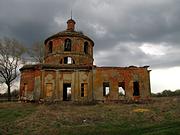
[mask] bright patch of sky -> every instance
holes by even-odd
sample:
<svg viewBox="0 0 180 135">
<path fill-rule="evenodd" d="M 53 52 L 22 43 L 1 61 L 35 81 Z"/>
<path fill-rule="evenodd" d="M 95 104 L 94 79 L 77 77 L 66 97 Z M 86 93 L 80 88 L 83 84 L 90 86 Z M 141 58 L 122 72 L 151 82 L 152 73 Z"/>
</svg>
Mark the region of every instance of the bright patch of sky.
<svg viewBox="0 0 180 135">
<path fill-rule="evenodd" d="M 151 91 L 155 93 L 160 92 L 164 90 L 171 90 L 173 91 L 177 89 L 180 89 L 179 77 L 180 75 L 180 67 L 172 67 L 174 68 L 160 69 L 156 69 L 152 70 L 150 74 L 151 86 Z"/>
<path fill-rule="evenodd" d="M 139 48 L 146 54 L 149 55 L 165 55 L 167 52 L 169 48 L 169 46 L 165 46 L 165 44 L 164 43 L 159 45 L 147 43 L 142 44 Z"/>
</svg>

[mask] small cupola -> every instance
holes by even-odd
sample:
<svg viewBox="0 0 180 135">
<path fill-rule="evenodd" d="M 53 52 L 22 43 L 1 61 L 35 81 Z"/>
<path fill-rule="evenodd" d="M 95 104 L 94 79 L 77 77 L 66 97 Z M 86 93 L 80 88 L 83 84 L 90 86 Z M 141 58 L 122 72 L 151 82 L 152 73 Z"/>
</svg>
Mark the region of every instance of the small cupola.
<svg viewBox="0 0 180 135">
<path fill-rule="evenodd" d="M 72 18 L 68 20 L 67 23 L 67 30 L 72 31 L 74 31 L 76 22 L 75 22 Z"/>
</svg>

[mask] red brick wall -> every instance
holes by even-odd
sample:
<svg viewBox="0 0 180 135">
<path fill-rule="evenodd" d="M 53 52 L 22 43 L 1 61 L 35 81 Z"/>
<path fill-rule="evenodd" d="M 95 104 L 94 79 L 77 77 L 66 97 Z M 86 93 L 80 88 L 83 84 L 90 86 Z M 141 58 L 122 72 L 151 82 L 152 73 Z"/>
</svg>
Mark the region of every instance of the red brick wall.
<svg viewBox="0 0 180 135">
<path fill-rule="evenodd" d="M 20 93 L 21 97 L 23 92 L 24 92 L 24 84 L 27 84 L 27 91 L 32 91 L 33 93 L 34 87 L 34 80 L 35 74 L 34 70 L 25 70 L 21 72 L 20 87 Z"/>
<path fill-rule="evenodd" d="M 139 84 L 140 98 L 146 98 L 150 96 L 150 92 L 148 74 L 148 70 L 145 68 L 120 68 L 122 67 L 116 68 L 111 68 L 99 67 L 98 69 L 97 67 L 94 73 L 94 90 L 95 96 L 97 99 L 98 100 L 104 100 L 108 98 L 106 97 L 104 97 L 103 94 L 103 82 L 109 82 L 110 84 L 110 93 L 108 99 L 113 100 L 118 100 L 118 83 L 121 82 L 125 82 L 125 87 L 126 97 L 131 98 L 133 98 L 133 91 L 134 93 L 133 86 L 133 82 L 138 80 Z"/>
<path fill-rule="evenodd" d="M 61 59 L 68 56 L 72 57 L 75 61 L 75 64 L 80 65 L 78 64 L 92 65 L 93 63 L 93 44 L 92 42 L 81 37 L 61 37 L 59 38 L 55 38 L 52 40 L 51 41 L 53 42 L 52 53 L 48 54 L 48 41 L 47 44 L 45 46 L 46 51 L 45 59 L 45 63 L 61 64 L 60 63 Z M 67 38 L 71 39 L 72 43 L 71 44 L 71 51 L 69 52 L 64 52 L 64 43 Z M 84 51 L 84 42 L 87 41 L 88 43 L 88 54 L 85 54 Z"/>
</svg>

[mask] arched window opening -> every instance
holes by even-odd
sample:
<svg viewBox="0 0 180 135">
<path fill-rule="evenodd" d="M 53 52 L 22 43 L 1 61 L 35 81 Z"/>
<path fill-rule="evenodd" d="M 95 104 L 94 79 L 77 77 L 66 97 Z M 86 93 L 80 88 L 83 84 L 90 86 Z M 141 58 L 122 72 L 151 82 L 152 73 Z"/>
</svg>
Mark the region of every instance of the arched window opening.
<svg viewBox="0 0 180 135">
<path fill-rule="evenodd" d="M 118 90 L 119 96 L 125 96 L 125 82 L 119 82 L 118 86 Z"/>
<path fill-rule="evenodd" d="M 75 64 L 74 60 L 70 57 L 64 57 L 64 64 Z"/>
<path fill-rule="evenodd" d="M 84 42 L 84 53 L 87 54 L 88 54 L 88 42 L 86 42 L 88 41 Z"/>
<path fill-rule="evenodd" d="M 65 42 L 64 47 L 64 51 L 71 51 L 71 40 L 70 39 L 66 39 Z"/>
<path fill-rule="evenodd" d="M 52 49 L 53 43 L 51 40 L 48 45 L 48 53 L 52 53 Z"/>
</svg>

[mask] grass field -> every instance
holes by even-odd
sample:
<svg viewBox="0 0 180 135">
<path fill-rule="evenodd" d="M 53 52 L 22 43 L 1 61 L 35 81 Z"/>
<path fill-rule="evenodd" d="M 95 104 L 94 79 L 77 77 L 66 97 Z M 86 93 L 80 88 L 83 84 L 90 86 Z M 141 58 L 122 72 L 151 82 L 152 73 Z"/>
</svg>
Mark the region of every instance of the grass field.
<svg viewBox="0 0 180 135">
<path fill-rule="evenodd" d="M 24 103 L 12 102 L 4 102 L 0 103 L 0 134 L 4 135 L 8 134 L 35 135 L 62 135 L 66 134 L 83 135 L 180 135 L 180 97 L 172 97 L 168 98 L 155 98 L 153 103 L 145 104 L 107 104 L 85 105 L 77 105 L 70 103 L 43 104 Z"/>
</svg>

